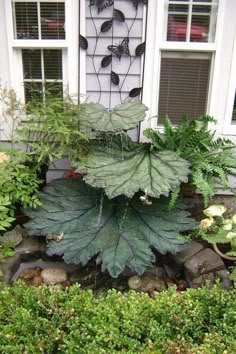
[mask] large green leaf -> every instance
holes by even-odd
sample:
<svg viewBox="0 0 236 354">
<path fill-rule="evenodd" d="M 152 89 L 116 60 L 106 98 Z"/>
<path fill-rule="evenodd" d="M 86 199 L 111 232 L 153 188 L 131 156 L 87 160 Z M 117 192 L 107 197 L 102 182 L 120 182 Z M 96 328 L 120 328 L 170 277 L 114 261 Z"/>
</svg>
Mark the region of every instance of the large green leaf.
<svg viewBox="0 0 236 354">
<path fill-rule="evenodd" d="M 127 130 L 136 127 L 138 123 L 144 119 L 147 108 L 141 101 L 137 101 L 133 102 L 127 102 L 120 104 L 110 111 L 102 105 L 97 103 L 85 103 L 81 105 L 80 120 L 81 127 L 83 126 L 94 129 L 98 131 L 109 132 L 119 132 L 123 130 Z"/>
<path fill-rule="evenodd" d="M 51 186 L 46 188 L 41 195 L 42 205 L 35 210 L 25 210 L 31 219 L 26 225 L 32 235 L 46 236 L 51 233 L 60 234 L 64 231 L 64 237 L 60 242 L 50 241 L 48 249 L 49 255 L 62 255 L 67 263 L 84 264 L 92 257 L 97 255 L 97 261 L 102 263 L 102 270 L 108 270 L 112 277 L 116 277 L 123 271 L 126 266 L 140 274 L 151 264 L 155 257 L 151 249 L 152 246 L 162 254 L 168 252 L 175 253 L 183 249 L 184 241 L 177 238 L 180 232 L 195 227 L 195 222 L 190 217 L 189 213 L 184 210 L 184 206 L 179 203 L 177 208 L 171 212 L 167 212 L 168 202 L 167 198 L 152 201 L 152 205 L 143 205 L 137 196 L 131 200 L 121 197 L 110 200 L 99 190 L 86 186 L 82 180 L 73 180 L 63 179 L 54 181 Z"/>
<path fill-rule="evenodd" d="M 84 180 L 93 187 L 104 188 L 107 195 L 110 199 L 120 195 L 124 195 L 130 198 L 140 190 L 153 197 L 158 197 L 162 195 L 168 196 L 169 192 L 175 190 L 181 182 L 188 182 L 189 162 L 177 156 L 175 152 L 167 151 L 158 152 L 156 149 L 152 149 L 150 144 L 144 143 L 144 144 L 132 142 L 129 138 L 120 135 L 111 138 L 111 142 L 93 141 L 89 144 L 89 154 L 87 158 L 82 160 L 77 168 L 77 171 L 86 174 Z"/>
</svg>

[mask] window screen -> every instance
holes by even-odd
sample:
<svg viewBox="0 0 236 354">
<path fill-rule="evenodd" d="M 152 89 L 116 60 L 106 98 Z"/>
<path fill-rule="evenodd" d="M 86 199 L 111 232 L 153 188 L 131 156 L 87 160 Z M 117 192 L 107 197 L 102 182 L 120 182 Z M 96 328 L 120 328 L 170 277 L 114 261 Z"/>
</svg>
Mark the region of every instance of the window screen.
<svg viewBox="0 0 236 354">
<path fill-rule="evenodd" d="M 158 109 L 159 125 L 162 117 L 168 116 L 173 123 L 178 123 L 183 116 L 186 115 L 193 119 L 206 112 L 206 108 L 207 102 L 211 59 L 210 54 L 181 53 L 175 52 L 163 52 L 161 59 L 161 67 L 159 93 L 159 104 Z"/>
<path fill-rule="evenodd" d="M 62 71 L 62 50 L 54 49 L 23 49 L 22 52 L 23 69 L 24 81 L 25 101 L 27 102 L 33 99 L 42 99 L 48 93 L 61 97 L 63 96 Z"/>
<path fill-rule="evenodd" d="M 207 42 L 214 42 L 215 37 L 216 21 L 218 5 L 218 0 L 186 0 L 182 1 L 176 0 L 169 0 L 168 11 L 168 15 L 167 38 L 168 41 Z"/>
<path fill-rule="evenodd" d="M 13 4 L 14 21 L 15 33 L 15 39 L 51 39 L 55 40 L 60 39 L 65 39 L 64 22 L 65 24 L 65 6 L 64 2 L 20 2 L 15 1 Z"/>
</svg>

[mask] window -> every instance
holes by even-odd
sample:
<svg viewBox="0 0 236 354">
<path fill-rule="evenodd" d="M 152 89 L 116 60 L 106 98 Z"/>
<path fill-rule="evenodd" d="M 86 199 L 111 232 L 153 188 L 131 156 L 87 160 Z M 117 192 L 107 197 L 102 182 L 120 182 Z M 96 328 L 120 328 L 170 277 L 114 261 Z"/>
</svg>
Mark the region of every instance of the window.
<svg viewBox="0 0 236 354">
<path fill-rule="evenodd" d="M 27 102 L 38 92 L 38 96 L 43 98 L 45 94 L 48 90 L 55 95 L 61 95 L 65 91 L 72 95 L 78 95 L 79 87 L 79 75 L 84 83 L 85 80 L 85 71 L 78 68 L 83 65 L 79 60 L 79 27 L 84 23 L 80 24 L 80 18 L 85 17 L 84 8 L 80 11 L 80 1 L 76 0 L 3 0 L 5 12 L 4 17 L 6 21 L 7 42 L 9 59 L 8 58 L 9 68 L 8 81 L 9 85 L 15 89 L 20 99 Z"/>
<path fill-rule="evenodd" d="M 162 127 L 161 119 L 168 116 L 172 123 L 177 124 L 184 115 L 188 115 L 191 120 L 203 114 L 209 114 L 212 107 L 212 98 L 217 83 L 216 72 L 216 65 L 219 65 L 217 46 L 217 40 L 219 37 L 219 29 L 224 15 L 223 8 L 224 3 L 220 0 L 157 0 L 154 4 L 150 3 L 149 6 L 147 20 L 147 47 L 145 60 L 145 64 L 143 98 L 144 103 L 150 108 L 149 113 L 149 118 L 140 126 L 141 138 L 143 130 L 148 127 L 158 129 Z M 155 39 L 153 42 L 153 33 L 155 33 Z"/>
<path fill-rule="evenodd" d="M 17 0 L 13 2 L 14 26 L 14 35 L 15 39 L 65 39 L 65 32 L 64 28 L 65 20 L 65 6 L 64 2 L 44 2 L 40 1 L 34 2 L 17 2 Z"/>
<path fill-rule="evenodd" d="M 13 22 L 14 37 L 19 46 L 15 51 L 22 68 L 22 78 L 24 94 L 24 98 L 26 103 L 34 98 L 44 98 L 46 92 L 62 97 L 63 95 L 63 59 L 66 60 L 66 49 L 60 48 L 52 48 L 60 40 L 65 40 L 65 5 L 64 1 L 41 1 L 37 0 L 31 1 L 26 1 L 12 0 Z M 24 43 L 21 48 L 19 47 Z"/>
<path fill-rule="evenodd" d="M 23 49 L 22 52 L 23 63 L 24 87 L 25 99 L 26 103 L 34 98 L 44 98 L 46 93 L 49 93 L 63 98 L 62 68 L 62 51 L 54 49 Z"/>
<path fill-rule="evenodd" d="M 191 118 L 195 118 L 205 112 L 206 110 L 209 82 L 209 77 L 211 62 L 211 55 L 207 53 L 202 54 L 175 52 L 162 52 L 161 59 L 160 78 L 158 116 L 162 117 L 169 116 L 173 123 L 178 123 L 183 115 L 187 115 Z"/>
<path fill-rule="evenodd" d="M 214 42 L 215 35 L 218 0 L 203 0 L 199 1 L 193 0 L 178 1 L 174 0 L 169 0 L 168 9 L 168 21 L 167 40 L 170 41 L 202 42 Z"/>
</svg>

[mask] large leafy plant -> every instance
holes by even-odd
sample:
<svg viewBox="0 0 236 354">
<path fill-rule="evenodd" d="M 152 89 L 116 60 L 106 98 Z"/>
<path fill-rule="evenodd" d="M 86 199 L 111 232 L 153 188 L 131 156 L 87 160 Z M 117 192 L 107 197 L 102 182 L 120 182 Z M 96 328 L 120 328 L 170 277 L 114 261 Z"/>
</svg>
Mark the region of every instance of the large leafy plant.
<svg viewBox="0 0 236 354">
<path fill-rule="evenodd" d="M 194 228 L 195 224 L 189 213 L 183 210 L 187 207 L 178 202 L 175 210 L 168 212 L 167 207 L 169 202 L 167 198 L 155 199 L 162 195 L 166 196 L 182 182 L 188 180 L 189 163 L 174 152 L 168 151 L 159 152 L 149 143 L 134 143 L 125 133 L 126 129 L 134 127 L 144 118 L 147 108 L 140 102 L 127 102 L 114 108 L 112 112 L 99 105 L 86 103 L 82 105 L 81 124 L 93 129 L 94 138 L 86 146 L 86 154 L 78 155 L 73 161 L 76 171 L 85 174 L 84 180 L 57 180 L 41 194 L 42 205 L 36 210 L 26 210 L 31 219 L 26 225 L 32 235 L 46 236 L 48 241 L 48 253 L 62 255 L 67 263 L 85 264 L 92 257 L 97 256 L 97 262 L 102 264 L 102 270 L 108 270 L 113 277 L 117 277 L 127 266 L 140 274 L 155 260 L 154 249 L 163 254 L 167 252 L 175 253 L 184 248 L 185 240 L 178 238 L 180 232 Z"/>
<path fill-rule="evenodd" d="M 228 175 L 235 175 L 234 169 L 236 168 L 235 145 L 229 140 L 219 138 L 215 139 L 215 133 L 208 129 L 208 124 L 215 122 L 213 118 L 208 116 L 202 116 L 197 119 L 191 121 L 188 117 L 184 117 L 177 126 L 172 125 L 171 121 L 166 117 L 163 121 L 163 133 L 152 129 L 146 129 L 144 135 L 151 140 L 154 147 L 157 151 L 164 151 L 168 150 L 176 152 L 182 158 L 191 162 L 191 173 L 189 176 L 189 182 L 197 188 L 202 194 L 205 206 L 207 206 L 211 197 L 215 194 L 217 188 L 221 184 L 224 188 L 228 188 Z M 175 193 L 176 198 L 179 193 Z"/>
<path fill-rule="evenodd" d="M 80 179 L 71 180 L 61 179 L 53 182 L 51 186 L 46 188 L 41 195 L 42 206 L 35 210 L 28 210 L 27 212 L 31 219 L 26 225 L 31 234 L 40 236 L 63 234 L 63 238 L 58 241 L 50 241 L 48 251 L 50 255 L 57 254 L 62 255 L 67 263 L 84 264 L 92 257 L 97 255 L 97 263 L 102 262 L 102 270 L 108 270 L 113 277 L 117 277 L 127 266 L 138 273 L 142 273 L 146 267 L 150 266 L 155 257 L 151 246 L 163 254 L 167 252 L 175 253 L 183 248 L 184 242 L 178 238 L 179 232 L 191 229 L 195 226 L 195 222 L 190 218 L 190 214 L 184 210 L 186 206 L 178 202 L 176 209 L 170 212 L 167 211 L 168 199 L 152 199 L 152 204 L 147 206 L 140 201 L 138 194 L 131 199 L 127 199 L 123 196 L 110 200 L 105 196 L 103 190 L 93 188 L 88 186 Z"/>
</svg>

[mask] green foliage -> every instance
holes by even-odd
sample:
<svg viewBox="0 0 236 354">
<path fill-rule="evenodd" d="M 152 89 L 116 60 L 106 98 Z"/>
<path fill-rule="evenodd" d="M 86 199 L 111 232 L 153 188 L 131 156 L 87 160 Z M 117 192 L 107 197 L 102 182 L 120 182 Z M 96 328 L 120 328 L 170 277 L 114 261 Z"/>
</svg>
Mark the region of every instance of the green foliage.
<svg viewBox="0 0 236 354">
<path fill-rule="evenodd" d="M 7 156 L 7 160 L 0 162 L 0 230 L 5 230 L 11 226 L 11 224 L 14 220 L 14 210 L 17 203 L 19 203 L 24 207 L 30 207 L 34 208 L 41 204 L 38 198 L 39 187 L 41 180 L 37 176 L 37 171 L 27 166 L 21 161 L 22 157 L 21 151 L 18 155 L 16 151 L 14 151 L 8 150 L 9 155 L 3 152 L 2 155 Z"/>
<path fill-rule="evenodd" d="M 12 204 L 9 196 L 7 195 L 0 195 L 0 231 L 6 230 L 6 229 L 10 227 L 12 222 L 15 220 L 14 216 L 14 212 L 12 208 Z M 3 192 L 0 193 L 3 194 Z"/>
<path fill-rule="evenodd" d="M 149 196 L 158 198 L 161 195 L 168 196 L 169 192 L 179 186 L 180 182 L 188 182 L 189 165 L 187 161 L 180 158 L 174 153 L 169 151 L 158 152 L 151 148 L 150 144 L 135 143 L 129 138 L 122 135 L 112 137 L 108 149 L 106 140 L 96 140 L 91 142 L 88 147 L 88 155 L 86 159 L 78 163 L 78 171 L 86 174 L 84 178 L 85 182 L 94 187 L 103 188 L 110 199 L 122 194 L 130 198 L 139 190 L 144 192 Z"/>
<path fill-rule="evenodd" d="M 67 95 L 63 98 L 53 96 L 47 93 L 44 100 L 34 100 L 27 105 L 27 116 L 25 121 L 22 121 L 17 130 L 17 134 L 20 140 L 26 144 L 28 150 L 32 155 L 36 165 L 44 163 L 52 162 L 54 158 L 59 159 L 65 155 L 69 156 L 70 161 L 83 151 L 83 143 L 88 140 L 87 135 L 81 131 L 79 122 L 81 109 L 79 105 L 75 103 L 71 97 Z"/>
<path fill-rule="evenodd" d="M 0 264 L 6 262 L 6 258 L 9 257 L 13 256 L 15 253 L 13 249 L 15 245 L 14 242 L 7 242 L 9 243 L 1 244 L 0 242 Z M 0 275 L 1 277 L 1 272 Z"/>
<path fill-rule="evenodd" d="M 80 117 L 80 121 L 81 125 L 90 128 L 97 130 L 95 131 L 112 132 L 119 132 L 123 130 L 127 130 L 136 127 L 139 122 L 143 120 L 145 116 L 145 112 L 149 109 L 140 101 L 131 102 L 129 101 L 119 105 L 115 107 L 112 111 L 108 111 L 103 105 L 96 103 L 85 103 L 81 105 Z"/>
<path fill-rule="evenodd" d="M 175 253 L 183 248 L 184 241 L 178 239 L 179 232 L 195 228 L 195 222 L 189 217 L 189 213 L 184 210 L 185 206 L 179 203 L 174 211 L 167 213 L 168 199 L 153 199 L 151 205 L 142 204 L 137 195 L 133 200 L 120 197 L 115 200 L 109 200 L 105 195 L 101 195 L 101 191 L 87 186 L 80 180 L 67 180 L 63 179 L 54 181 L 41 195 L 42 206 L 35 210 L 26 211 L 32 219 L 25 226 L 33 235 L 46 236 L 51 233 L 57 234 L 63 232 L 64 236 L 60 242 L 50 241 L 48 253 L 62 255 L 67 263 L 86 264 L 90 258 L 98 254 L 97 262 L 102 262 L 102 270 L 108 270 L 112 277 L 117 277 L 127 266 L 141 274 L 148 267 L 155 258 L 150 248 L 152 246 L 163 254 L 167 252 Z"/>
<path fill-rule="evenodd" d="M 78 353 L 82 354 L 93 353 L 97 354 L 104 353 L 128 353 L 189 354 L 216 354 L 223 353 L 234 354 L 236 349 L 236 335 L 235 331 L 236 321 L 235 313 L 236 303 L 236 289 L 225 291 L 218 287 L 197 289 L 190 289 L 180 295 L 173 288 L 157 295 L 156 299 L 149 298 L 146 294 L 131 292 L 122 294 L 113 290 L 108 291 L 107 295 L 94 296 L 91 291 L 82 291 L 77 284 L 65 290 L 55 286 L 51 287 L 42 286 L 38 288 L 28 287 L 19 281 L 11 287 L 3 285 L 0 294 L 0 352 L 4 354 L 23 353 L 35 354 L 46 353 L 51 354 Z"/>
<path fill-rule="evenodd" d="M 236 256 L 236 214 L 232 215 L 226 214 L 226 217 L 223 216 L 224 213 L 228 213 L 226 207 L 221 205 L 212 205 L 202 212 L 209 217 L 204 219 L 200 222 L 199 229 L 195 230 L 194 234 L 201 237 L 203 239 L 212 244 L 216 243 L 223 244 L 230 244 L 231 250 L 226 255 L 232 256 Z"/>
<path fill-rule="evenodd" d="M 234 154 L 235 145 L 230 140 L 222 139 L 213 137 L 216 134 L 208 129 L 208 123 L 214 123 L 214 119 L 208 116 L 202 116 L 195 120 L 191 120 L 185 116 L 182 120 L 176 127 L 172 125 L 168 118 L 163 120 L 164 132 L 155 131 L 151 129 L 146 129 L 144 135 L 152 141 L 153 147 L 159 151 L 167 150 L 174 151 L 181 157 L 191 162 L 191 173 L 189 181 L 199 189 L 203 196 L 205 206 L 208 204 L 209 200 L 215 193 L 217 184 L 221 183 L 224 188 L 228 188 L 228 175 L 235 175 L 233 169 L 236 168 L 236 161 Z"/>
</svg>

